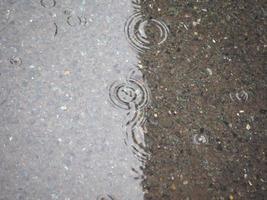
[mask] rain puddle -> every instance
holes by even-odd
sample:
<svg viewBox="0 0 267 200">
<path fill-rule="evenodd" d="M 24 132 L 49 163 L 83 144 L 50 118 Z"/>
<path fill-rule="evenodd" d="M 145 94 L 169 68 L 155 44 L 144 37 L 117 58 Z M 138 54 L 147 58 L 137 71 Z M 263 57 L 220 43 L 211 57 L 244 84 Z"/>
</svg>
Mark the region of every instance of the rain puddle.
<svg viewBox="0 0 267 200">
<path fill-rule="evenodd" d="M 266 195 L 266 98 L 266 74 L 264 54 L 266 47 L 263 24 L 266 13 L 263 3 L 220 1 L 89 0 L 1 0 L 0 5 L 0 190 L 0 199 L 103 200 L 146 200 L 265 199 Z"/>
</svg>

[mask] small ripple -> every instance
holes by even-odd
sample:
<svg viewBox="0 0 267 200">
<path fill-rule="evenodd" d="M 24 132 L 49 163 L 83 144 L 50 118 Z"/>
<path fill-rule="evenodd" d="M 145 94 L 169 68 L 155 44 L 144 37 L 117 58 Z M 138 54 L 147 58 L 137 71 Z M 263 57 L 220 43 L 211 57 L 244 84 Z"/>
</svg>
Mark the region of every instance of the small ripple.
<svg viewBox="0 0 267 200">
<path fill-rule="evenodd" d="M 67 23 L 68 25 L 73 27 L 76 26 L 80 25 L 81 23 L 81 18 L 77 16 L 75 16 L 71 15 L 67 17 Z"/>
<path fill-rule="evenodd" d="M 208 144 L 208 139 L 207 135 L 203 134 L 196 134 L 194 135 L 193 136 L 193 143 L 195 144 L 199 144 L 197 145 L 202 144 Z"/>
<path fill-rule="evenodd" d="M 146 151 L 144 139 L 145 130 L 144 125 L 146 121 L 144 108 L 148 105 L 149 101 L 149 92 L 145 83 L 142 79 L 142 76 L 138 75 L 137 71 L 132 70 L 126 80 L 123 82 L 116 81 L 110 86 L 109 91 L 110 100 L 112 104 L 119 108 L 124 109 L 128 111 L 127 116 L 127 121 L 125 125 L 126 134 L 125 143 L 126 145 L 131 147 L 133 153 L 139 161 L 143 162 L 148 159 L 149 155 Z"/>
<path fill-rule="evenodd" d="M 127 145 L 132 147 L 132 151 L 134 155 L 138 158 L 139 161 L 143 162 L 149 158 L 149 155 L 146 150 L 145 143 L 144 134 L 145 136 L 144 124 L 145 126 L 146 119 L 144 115 L 144 112 L 142 112 L 136 111 L 138 112 L 134 112 L 134 114 L 130 114 L 131 112 L 129 113 L 127 118 L 129 119 L 129 120 L 126 125 L 126 135 L 127 137 L 125 141 Z M 135 116 L 130 116 L 133 115 Z"/>
<path fill-rule="evenodd" d="M 133 7 L 136 9 L 139 9 L 140 11 L 141 7 L 141 0 L 132 0 Z"/>
<path fill-rule="evenodd" d="M 235 101 L 242 102 L 246 102 L 248 99 L 248 93 L 246 91 L 242 90 L 242 91 L 234 93 L 230 93 L 229 95 L 231 100 L 235 102 Z"/>
<path fill-rule="evenodd" d="M 119 83 L 121 82 L 116 81 L 112 84 L 111 85 L 109 90 L 109 94 L 111 102 L 116 106 L 120 108 L 128 110 L 132 107 L 136 107 L 138 110 L 143 108 L 147 105 L 148 101 L 148 92 L 146 88 L 140 81 L 132 79 L 129 79 L 125 82 Z"/>
<path fill-rule="evenodd" d="M 100 195 L 95 199 L 98 200 L 116 200 L 115 197 L 112 196 L 112 195 L 106 194 L 108 195 Z"/>
<path fill-rule="evenodd" d="M 52 8 L 56 6 L 56 1 L 54 0 L 41 0 L 40 2 L 41 6 L 43 6 L 45 8 Z"/>
<path fill-rule="evenodd" d="M 63 15 L 64 13 L 65 15 L 70 16 L 72 13 L 72 11 L 67 9 L 63 11 Z"/>
<path fill-rule="evenodd" d="M 125 28 L 124 29 L 126 36 L 127 39 L 132 47 L 141 53 L 154 47 L 160 45 L 166 41 L 169 33 L 169 30 L 166 24 L 162 21 L 155 19 L 145 19 L 142 14 L 137 12 L 130 17 L 125 24 Z"/>
<path fill-rule="evenodd" d="M 18 66 L 22 65 L 22 59 L 21 58 L 16 56 L 13 56 L 10 58 L 9 59 L 10 64 Z"/>
<path fill-rule="evenodd" d="M 83 16 L 81 16 L 71 15 L 67 17 L 67 24 L 72 27 L 75 27 L 81 25 L 86 25 L 87 23 L 87 18 Z"/>
</svg>

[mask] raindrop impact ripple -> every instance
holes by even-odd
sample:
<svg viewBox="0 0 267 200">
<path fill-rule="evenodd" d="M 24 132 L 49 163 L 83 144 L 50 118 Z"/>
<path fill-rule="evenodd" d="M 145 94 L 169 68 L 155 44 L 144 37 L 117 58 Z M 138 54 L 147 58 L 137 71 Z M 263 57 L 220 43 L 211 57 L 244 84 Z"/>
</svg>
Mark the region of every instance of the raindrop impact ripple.
<svg viewBox="0 0 267 200">
<path fill-rule="evenodd" d="M 169 32 L 169 28 L 168 27 L 163 21 L 156 19 L 145 19 L 141 13 L 138 12 L 129 17 L 129 18 L 125 24 L 125 28 L 124 29 L 126 37 L 131 46 L 136 50 L 141 53 L 142 53 L 156 46 L 160 45 L 166 41 L 168 37 Z M 156 35 L 153 38 L 152 35 Z"/>
<path fill-rule="evenodd" d="M 138 110 L 144 108 L 148 102 L 148 92 L 146 87 L 139 81 L 132 79 L 130 79 L 123 83 L 116 82 L 112 83 L 109 90 L 109 94 L 111 102 L 116 106 L 120 108 L 128 110 L 133 106 L 137 108 Z"/>
<path fill-rule="evenodd" d="M 52 8 L 56 6 L 56 1 L 54 0 L 41 0 L 40 2 L 42 7 L 43 6 L 45 8 Z"/>
</svg>

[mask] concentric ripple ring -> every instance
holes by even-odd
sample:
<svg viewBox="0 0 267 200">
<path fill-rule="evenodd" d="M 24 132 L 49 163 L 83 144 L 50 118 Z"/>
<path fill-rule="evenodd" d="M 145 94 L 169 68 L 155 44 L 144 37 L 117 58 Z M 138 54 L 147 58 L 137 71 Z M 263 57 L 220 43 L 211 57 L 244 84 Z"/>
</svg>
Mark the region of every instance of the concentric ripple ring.
<svg viewBox="0 0 267 200">
<path fill-rule="evenodd" d="M 54 0 L 41 0 L 40 2 L 42 7 L 43 6 L 45 8 L 52 8 L 56 6 L 56 1 Z"/>
<path fill-rule="evenodd" d="M 131 46 L 139 52 L 143 52 L 150 49 L 155 46 L 157 45 L 161 45 L 162 43 L 166 41 L 169 33 L 169 29 L 166 24 L 162 21 L 155 19 L 145 19 L 142 15 L 142 14 L 137 12 L 130 17 L 125 24 L 125 29 L 124 29 L 126 37 Z M 156 28 L 156 29 L 158 33 L 158 38 L 156 38 L 156 41 L 153 41 L 153 38 L 149 37 L 150 36 L 146 33 L 146 29 L 150 26 Z"/>
<path fill-rule="evenodd" d="M 127 110 L 128 110 L 133 106 L 134 106 L 139 110 L 145 107 L 145 106 L 148 102 L 148 93 L 147 88 L 143 86 L 141 82 L 133 79 L 130 79 L 125 82 L 119 83 L 121 82 L 116 81 L 112 84 L 111 85 L 109 91 L 110 100 L 111 100 L 113 104 L 120 108 Z"/>
<path fill-rule="evenodd" d="M 116 199 L 112 196 L 108 194 L 106 195 L 101 195 L 97 196 L 97 199 L 95 200 L 114 200 Z"/>
</svg>

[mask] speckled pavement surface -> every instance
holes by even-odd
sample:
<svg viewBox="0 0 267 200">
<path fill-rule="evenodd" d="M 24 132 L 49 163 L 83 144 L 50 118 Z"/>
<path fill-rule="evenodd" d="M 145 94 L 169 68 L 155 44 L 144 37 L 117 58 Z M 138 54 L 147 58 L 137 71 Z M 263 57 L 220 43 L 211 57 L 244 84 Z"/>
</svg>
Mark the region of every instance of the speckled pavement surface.
<svg viewBox="0 0 267 200">
<path fill-rule="evenodd" d="M 0 0 L 0 7 L 1 20 L 0 31 L 0 127 L 0 200 L 49 199 L 87 199 L 92 200 L 109 195 L 114 196 L 119 199 L 142 199 L 142 188 L 138 180 L 133 179 L 137 175 L 130 169 L 139 167 L 140 163 L 133 155 L 129 147 L 124 144 L 125 137 L 123 127 L 127 111 L 113 106 L 109 100 L 109 86 L 115 81 L 124 80 L 136 61 L 135 53 L 129 49 L 123 31 L 125 22 L 132 10 L 131 2 L 126 0 L 120 1 L 71 1 L 67 0 L 47 1 L 21 1 Z"/>
</svg>

